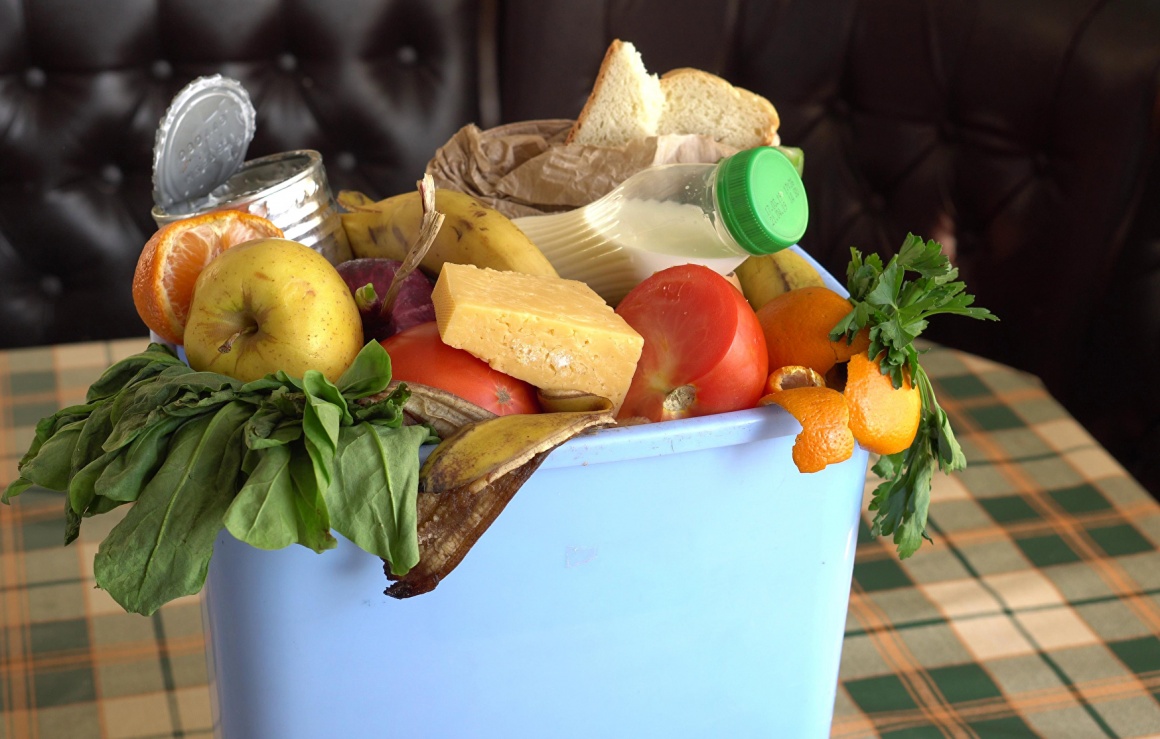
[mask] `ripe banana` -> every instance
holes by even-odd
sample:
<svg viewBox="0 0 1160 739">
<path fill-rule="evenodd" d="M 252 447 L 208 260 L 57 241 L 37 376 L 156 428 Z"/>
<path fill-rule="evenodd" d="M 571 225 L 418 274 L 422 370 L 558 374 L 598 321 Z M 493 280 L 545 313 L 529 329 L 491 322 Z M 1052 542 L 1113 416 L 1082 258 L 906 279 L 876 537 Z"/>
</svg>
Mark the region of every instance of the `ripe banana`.
<svg viewBox="0 0 1160 739">
<path fill-rule="evenodd" d="M 339 205 L 349 211 L 356 212 L 372 212 L 390 210 L 397 204 L 397 196 L 379 201 L 375 201 L 361 192 L 344 190 L 337 195 L 336 199 Z"/>
<path fill-rule="evenodd" d="M 741 286 L 743 294 L 755 311 L 759 309 L 766 303 L 781 294 L 797 288 L 812 286 L 823 286 L 824 282 L 818 271 L 796 252 L 790 249 L 784 249 L 773 254 L 749 257 L 734 271 Z"/>
<path fill-rule="evenodd" d="M 545 255 L 506 216 L 463 193 L 439 188 L 435 193 L 435 209 L 447 216 L 435 241 L 421 262 L 421 268 L 431 276 L 437 275 L 444 263 L 449 262 L 536 275 L 558 276 Z M 418 236 L 422 215 L 421 199 L 417 191 L 403 193 L 375 203 L 360 193 L 342 191 L 337 201 L 351 211 L 340 216 L 355 257 L 382 257 L 401 261 Z"/>
</svg>

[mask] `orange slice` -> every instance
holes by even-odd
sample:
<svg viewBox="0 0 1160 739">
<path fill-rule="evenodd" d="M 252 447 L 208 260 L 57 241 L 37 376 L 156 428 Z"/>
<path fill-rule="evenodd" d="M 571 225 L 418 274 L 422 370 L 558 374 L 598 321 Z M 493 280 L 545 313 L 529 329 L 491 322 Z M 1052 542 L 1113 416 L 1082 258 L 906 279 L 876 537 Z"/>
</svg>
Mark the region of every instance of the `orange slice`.
<svg viewBox="0 0 1160 739">
<path fill-rule="evenodd" d="M 135 307 L 146 326 L 166 340 L 176 344 L 181 344 L 196 281 L 204 267 L 225 249 L 253 239 L 284 236 L 282 230 L 265 218 L 240 211 L 226 210 L 213 212 L 174 222 L 161 227 L 144 246 L 135 271 L 132 290 Z"/>
</svg>

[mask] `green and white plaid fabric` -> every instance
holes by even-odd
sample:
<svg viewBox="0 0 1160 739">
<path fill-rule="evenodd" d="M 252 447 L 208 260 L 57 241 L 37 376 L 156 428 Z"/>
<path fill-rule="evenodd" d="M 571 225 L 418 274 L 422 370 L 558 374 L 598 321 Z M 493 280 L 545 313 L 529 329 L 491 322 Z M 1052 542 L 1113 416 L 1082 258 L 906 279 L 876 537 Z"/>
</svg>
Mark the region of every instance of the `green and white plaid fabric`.
<svg viewBox="0 0 1160 739">
<path fill-rule="evenodd" d="M 932 544 L 900 563 L 888 542 L 871 540 L 864 523 L 858 551 L 832 735 L 843 738 L 1010 737 L 1160 737 L 1160 508 L 1044 390 L 1035 378 L 955 351 L 934 347 L 923 359 L 971 463 L 963 474 L 937 477 L 931 510 Z M 59 495 L 29 491 L 14 505 L 0 509 L 0 739 L 115 737 L 203 737 L 213 735 L 199 598 L 186 598 L 168 605 L 151 618 L 125 614 L 104 592 L 93 588 L 92 561 L 97 546 L 117 519 L 115 513 L 86 522 L 78 545 L 63 548 L 63 509 Z M 144 347 L 141 339 L 0 352 L 0 486 L 12 479 L 38 419 L 83 399 L 85 390 L 106 366 Z"/>
<path fill-rule="evenodd" d="M 0 506 L 0 739 L 84 739 L 104 737 L 212 737 L 212 724 L 200 599 L 188 598 L 173 602 L 149 618 L 127 614 L 102 590 L 95 589 L 91 565 L 99 544 L 123 514 L 116 512 L 87 521 L 77 542 L 63 548 L 63 500 L 59 494 L 30 489 L 10 506 Z M 36 421 L 62 407 L 82 402 L 88 386 L 111 364 L 144 348 L 142 339 L 0 352 L 0 487 L 16 477 L 16 464 L 31 443 Z"/>
<path fill-rule="evenodd" d="M 864 524 L 858 548 L 832 736 L 845 738 L 1040 737 L 1160 737 L 1160 507 L 1044 390 L 1036 378 L 957 352 L 934 348 L 923 360 L 970 463 L 961 475 L 937 478 L 930 513 L 932 539 L 913 558 L 900 562 L 885 541 L 871 540 Z"/>
</svg>

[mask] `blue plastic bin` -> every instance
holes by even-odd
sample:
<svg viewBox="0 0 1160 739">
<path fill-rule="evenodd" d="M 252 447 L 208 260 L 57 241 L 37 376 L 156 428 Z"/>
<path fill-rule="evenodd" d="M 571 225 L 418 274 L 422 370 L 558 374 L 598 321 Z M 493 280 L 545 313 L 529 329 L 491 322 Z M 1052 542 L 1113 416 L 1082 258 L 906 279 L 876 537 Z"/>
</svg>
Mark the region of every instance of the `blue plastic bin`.
<svg viewBox="0 0 1160 739">
<path fill-rule="evenodd" d="M 609 430 L 572 440 L 553 452 L 459 565 L 434 591 L 402 602 L 386 597 L 382 562 L 341 539 L 338 549 L 319 555 L 300 547 L 260 552 L 223 534 L 217 543 L 206 588 L 205 606 L 217 729 L 227 739 L 406 737 L 474 738 L 721 737 L 827 737 L 831 723 L 868 454 L 859 447 L 849 461 L 805 476 L 790 461 L 798 422 L 776 406 L 703 418 Z"/>
</svg>

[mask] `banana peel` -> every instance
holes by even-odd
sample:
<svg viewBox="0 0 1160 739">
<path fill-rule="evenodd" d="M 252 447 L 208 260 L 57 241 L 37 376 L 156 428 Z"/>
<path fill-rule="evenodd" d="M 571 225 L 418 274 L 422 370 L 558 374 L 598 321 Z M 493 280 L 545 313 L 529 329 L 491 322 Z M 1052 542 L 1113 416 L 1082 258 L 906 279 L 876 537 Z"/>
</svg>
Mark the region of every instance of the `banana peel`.
<svg viewBox="0 0 1160 739">
<path fill-rule="evenodd" d="M 378 201 L 374 200 L 361 192 L 344 190 L 339 192 L 336 198 L 337 203 L 348 211 L 357 212 L 385 212 L 393 209 L 398 203 L 397 196 Z"/>
<path fill-rule="evenodd" d="M 538 453 L 552 449 L 590 427 L 614 422 L 611 410 L 508 415 L 466 425 L 439 445 L 429 456 L 420 471 L 420 491 L 437 494 L 460 489 L 469 494 L 478 493 L 494 480 L 528 461 Z"/>
<path fill-rule="evenodd" d="M 777 296 L 791 290 L 809 286 L 821 286 L 825 284 L 820 273 L 798 253 L 790 249 L 783 249 L 772 254 L 749 257 L 736 268 L 735 274 L 741 286 L 742 292 L 755 311 Z"/>
<path fill-rule="evenodd" d="M 538 247 L 507 217 L 466 194 L 441 188 L 435 192 L 435 209 L 447 218 L 419 267 L 431 277 L 437 276 L 444 263 L 471 264 L 479 267 L 537 275 L 558 276 L 556 271 Z M 355 258 L 377 257 L 402 261 L 410 245 L 414 243 L 419 233 L 422 217 L 421 196 L 415 191 L 404 193 L 379 201 L 373 201 L 364 194 L 353 191 L 341 191 L 336 199 L 348 212 L 339 216 Z"/>
<path fill-rule="evenodd" d="M 606 406 L 599 410 L 510 415 L 468 423 L 437 446 L 428 457 L 420 471 L 420 489 L 417 508 L 420 561 L 403 576 L 393 576 L 388 562 L 383 569 L 392 583 L 385 591 L 386 596 L 406 598 L 429 592 L 459 564 L 470 549 L 554 448 L 584 431 L 615 424 L 610 401 L 605 400 Z"/>
<path fill-rule="evenodd" d="M 610 400 L 595 394 L 578 390 L 562 390 L 537 388 L 537 399 L 542 410 L 549 413 L 562 412 L 588 412 L 611 411 L 613 406 Z"/>
<path fill-rule="evenodd" d="M 445 439 L 453 435 L 461 428 L 471 423 L 496 418 L 496 414 L 442 389 L 414 382 L 406 382 L 410 395 L 403 407 L 403 412 L 409 422 L 426 424 L 430 426 L 440 438 Z M 386 393 L 391 393 L 400 382 L 394 381 L 388 387 Z"/>
</svg>

